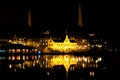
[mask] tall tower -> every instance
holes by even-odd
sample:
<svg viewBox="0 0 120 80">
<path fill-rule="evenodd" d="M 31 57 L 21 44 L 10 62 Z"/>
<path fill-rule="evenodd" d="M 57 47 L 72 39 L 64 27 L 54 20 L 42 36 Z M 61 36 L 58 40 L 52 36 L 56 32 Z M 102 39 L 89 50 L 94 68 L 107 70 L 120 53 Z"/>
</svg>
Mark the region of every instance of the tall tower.
<svg viewBox="0 0 120 80">
<path fill-rule="evenodd" d="M 66 29 L 66 36 L 64 42 L 70 43 L 68 42 L 70 42 L 68 36 L 67 27 Z"/>
<path fill-rule="evenodd" d="M 78 26 L 79 26 L 83 27 L 82 17 L 81 8 L 81 3 L 79 2 L 78 15 Z"/>
<path fill-rule="evenodd" d="M 28 26 L 31 27 L 32 27 L 31 20 L 31 12 L 29 8 L 28 11 Z"/>
</svg>

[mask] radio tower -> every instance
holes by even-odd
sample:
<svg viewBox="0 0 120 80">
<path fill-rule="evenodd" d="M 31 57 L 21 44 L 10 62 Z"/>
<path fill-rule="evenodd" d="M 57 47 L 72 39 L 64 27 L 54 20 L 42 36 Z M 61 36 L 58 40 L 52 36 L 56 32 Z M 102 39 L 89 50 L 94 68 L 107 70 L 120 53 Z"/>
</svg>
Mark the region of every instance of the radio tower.
<svg viewBox="0 0 120 80">
<path fill-rule="evenodd" d="M 79 8 L 78 13 L 78 26 L 83 27 L 82 17 L 81 8 L 81 3 L 79 3 L 79 7 L 78 10 Z"/>
<path fill-rule="evenodd" d="M 31 27 L 32 27 L 31 20 L 31 12 L 29 8 L 28 11 L 28 26 Z"/>
</svg>

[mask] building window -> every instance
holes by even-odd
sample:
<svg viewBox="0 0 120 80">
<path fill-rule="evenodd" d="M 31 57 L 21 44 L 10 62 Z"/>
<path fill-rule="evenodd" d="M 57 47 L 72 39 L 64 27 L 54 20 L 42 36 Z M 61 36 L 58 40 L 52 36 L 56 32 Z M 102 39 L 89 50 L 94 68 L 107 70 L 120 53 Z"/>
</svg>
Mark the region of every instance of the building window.
<svg viewBox="0 0 120 80">
<path fill-rule="evenodd" d="M 44 43 L 43 44 L 44 46 Z"/>
</svg>

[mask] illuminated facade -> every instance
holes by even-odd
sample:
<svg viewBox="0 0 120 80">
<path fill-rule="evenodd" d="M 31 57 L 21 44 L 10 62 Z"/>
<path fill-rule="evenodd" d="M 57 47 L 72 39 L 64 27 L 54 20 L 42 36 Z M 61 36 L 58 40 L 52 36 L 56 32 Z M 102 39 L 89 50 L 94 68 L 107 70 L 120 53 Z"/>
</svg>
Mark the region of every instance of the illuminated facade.
<svg viewBox="0 0 120 80">
<path fill-rule="evenodd" d="M 53 51 L 66 52 L 76 51 L 77 49 L 77 43 L 74 41 L 69 40 L 68 35 L 66 35 L 66 37 L 64 41 L 62 42 L 56 42 L 52 40 L 52 39 L 51 37 L 48 41 L 48 48 L 52 49 Z"/>
</svg>

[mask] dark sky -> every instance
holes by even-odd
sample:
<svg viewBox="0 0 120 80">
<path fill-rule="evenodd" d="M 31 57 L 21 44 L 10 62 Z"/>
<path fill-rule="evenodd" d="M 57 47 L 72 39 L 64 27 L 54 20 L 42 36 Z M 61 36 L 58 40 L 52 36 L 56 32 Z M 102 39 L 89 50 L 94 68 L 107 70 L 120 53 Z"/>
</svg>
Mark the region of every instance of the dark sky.
<svg viewBox="0 0 120 80">
<path fill-rule="evenodd" d="M 54 1 L 54 2 L 50 0 L 46 0 L 38 1 L 30 0 L 32 1 L 16 1 L 12 2 L 10 1 L 6 3 L 5 1 L 1 6 L 0 21 L 0 26 L 6 27 L 10 26 L 10 28 L 16 28 L 16 27 L 21 29 L 25 27 L 24 26 L 28 25 L 27 24 L 27 12 L 28 6 L 31 10 L 32 18 L 32 26 L 35 27 L 39 27 L 39 29 L 41 25 L 48 25 L 56 27 L 55 25 L 61 26 L 61 28 L 65 26 L 67 26 L 67 27 L 75 25 L 77 21 L 78 15 L 78 2 L 81 2 L 83 12 L 82 12 L 84 20 L 83 23 L 86 25 L 83 25 L 92 28 L 91 25 L 96 28 L 97 22 L 96 20 L 99 20 L 100 17 L 98 15 L 102 14 L 102 9 L 104 6 L 104 5 L 103 1 L 89 0 L 80 0 L 82 1 L 76 0 L 71 1 L 69 0 L 60 0 Z"/>
<path fill-rule="evenodd" d="M 32 26 L 35 28 L 39 28 L 41 29 L 43 27 L 51 26 L 51 28 L 58 26 L 60 26 L 61 29 L 63 25 L 64 26 L 65 26 L 71 23 L 77 15 L 76 9 L 77 9 L 78 2 L 77 0 L 72 2 L 71 0 L 71 2 L 67 0 L 65 1 L 58 0 L 53 2 L 49 0 L 37 1 L 33 1 L 35 0 L 27 2 L 22 1 L 18 1 L 17 3 L 17 1 L 13 3 L 10 1 L 6 3 L 7 2 L 2 3 L 1 7 L 0 10 L 1 8 L 0 15 L 0 25 L 2 29 L 4 29 L 9 28 L 10 30 L 15 29 L 16 29 L 20 30 L 25 28 L 26 26 L 27 28 L 27 9 L 29 8 L 31 9 L 32 19 Z"/>
<path fill-rule="evenodd" d="M 1 31 L 6 31 L 7 28 L 7 31 L 18 31 L 23 30 L 27 27 L 27 11 L 29 7 L 31 9 L 32 19 L 32 27 L 37 30 L 41 30 L 47 28 L 57 32 L 64 32 L 67 26 L 71 31 L 78 27 L 77 25 L 78 11 L 78 2 L 81 2 L 82 8 L 83 24 L 87 31 L 94 31 L 98 33 L 100 35 L 104 35 L 108 37 L 114 37 L 117 33 L 116 29 L 117 30 L 118 29 L 115 25 L 113 13 L 114 10 L 111 5 L 113 4 L 111 4 L 107 5 L 106 2 L 103 0 L 57 0 L 53 1 L 49 0 L 45 0 L 39 1 L 32 0 L 30 1 L 16 1 L 10 2 L 12 1 L 1 3 L 0 8 L 0 23 Z M 115 28 L 113 29 L 109 26 L 114 26 Z M 107 15 L 109 14 L 110 16 Z M 107 6 L 106 8 L 106 4 Z M 110 30 L 111 29 L 113 30 Z M 113 31 L 115 32 L 112 32 Z"/>
</svg>

